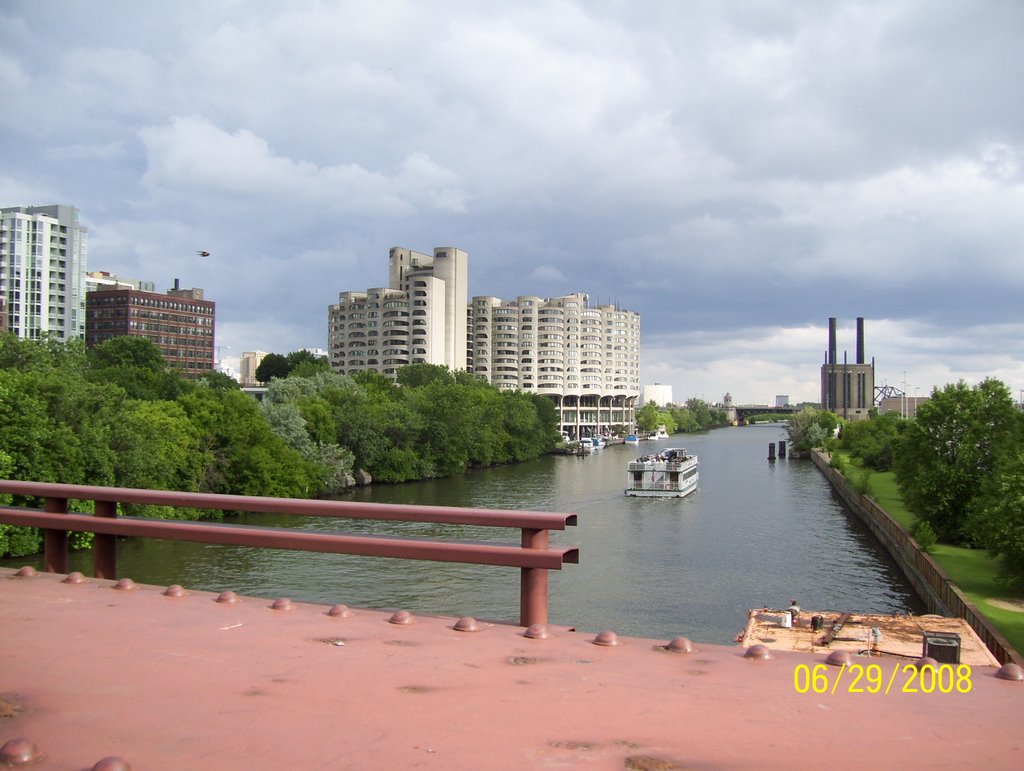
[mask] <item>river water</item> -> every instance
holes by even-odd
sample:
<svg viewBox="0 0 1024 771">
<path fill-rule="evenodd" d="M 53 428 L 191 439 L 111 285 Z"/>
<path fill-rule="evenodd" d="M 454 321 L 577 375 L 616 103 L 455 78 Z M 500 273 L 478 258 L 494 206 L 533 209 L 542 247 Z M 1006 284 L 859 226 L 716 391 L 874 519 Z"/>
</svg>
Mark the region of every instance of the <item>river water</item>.
<svg viewBox="0 0 1024 771">
<path fill-rule="evenodd" d="M 579 526 L 551 534 L 553 543 L 580 545 L 580 563 L 550 573 L 550 621 L 582 630 L 669 639 L 682 634 L 698 642 L 728 644 L 743 629 L 749 607 L 785 607 L 795 597 L 805 609 L 888 613 L 924 611 L 905 578 L 857 519 L 844 511 L 820 472 L 807 460 L 767 461 L 768 445 L 786 437 L 778 424 L 719 429 L 705 434 L 677 435 L 666 441 L 612 446 L 585 457 L 551 456 L 519 465 L 474 471 L 459 478 L 357 489 L 352 500 L 577 512 Z M 214 546 L 170 541 L 134 540 L 119 543 L 119 575 L 154 585 L 180 584 L 198 590 L 236 592 L 268 598 L 288 597 L 292 600 L 510 621 L 518 618 L 519 569 Z M 624 497 L 627 460 L 668 446 L 684 446 L 701 457 L 699 490 L 682 500 Z M 518 531 L 449 526 L 249 515 L 235 522 L 320 530 L 518 541 Z M 91 573 L 91 557 L 74 553 L 70 569 Z M 5 567 L 42 562 L 24 558 L 4 561 Z"/>
</svg>

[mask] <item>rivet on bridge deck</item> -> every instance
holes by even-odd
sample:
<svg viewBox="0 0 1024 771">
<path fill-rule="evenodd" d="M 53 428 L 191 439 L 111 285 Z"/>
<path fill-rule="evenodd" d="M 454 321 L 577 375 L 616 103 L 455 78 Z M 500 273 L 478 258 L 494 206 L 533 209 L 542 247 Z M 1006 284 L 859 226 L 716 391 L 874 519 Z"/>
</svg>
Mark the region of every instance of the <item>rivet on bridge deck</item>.
<svg viewBox="0 0 1024 771">
<path fill-rule="evenodd" d="M 825 655 L 749 646 L 694 645 L 684 637 L 663 641 L 579 632 L 553 625 L 518 626 L 467 619 L 297 603 L 281 613 L 279 601 L 249 597 L 223 602 L 224 594 L 142 585 L 126 592 L 113 579 L 72 579 L 59 574 L 0 570 L 3 656 L 0 660 L 0 763 L 75 770 L 119 761 L 134 769 L 465 768 L 523 768 L 561 765 L 603 769 L 643 768 L 868 766 L 1017 768 L 1021 762 L 1024 683 L 998 678 L 996 666 L 973 666 L 970 693 L 798 693 L 793 684 L 795 668 L 825 663 Z"/>
</svg>

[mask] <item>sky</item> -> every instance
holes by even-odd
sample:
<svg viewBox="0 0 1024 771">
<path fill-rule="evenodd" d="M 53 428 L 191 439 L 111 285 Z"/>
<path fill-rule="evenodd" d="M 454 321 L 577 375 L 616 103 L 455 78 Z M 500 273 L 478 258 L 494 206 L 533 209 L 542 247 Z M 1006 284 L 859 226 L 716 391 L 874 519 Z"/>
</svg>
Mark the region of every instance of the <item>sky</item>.
<svg viewBox="0 0 1024 771">
<path fill-rule="evenodd" d="M 838 318 L 838 352 L 855 360 L 855 318 L 865 317 L 865 353 L 876 362 L 876 382 L 922 395 L 948 383 L 1000 378 L 1016 399 L 1024 398 L 1024 6 L 1023 0 L 776 0 L 396 1 L 131 0 L 0 0 L 0 206 L 73 204 L 89 232 L 88 268 L 154 282 L 162 293 L 178 279 L 217 303 L 217 356 L 235 370 L 241 352 L 327 348 L 327 308 L 342 292 L 386 285 L 388 249 L 456 246 L 469 252 L 470 295 L 553 297 L 577 291 L 642 314 L 641 383 L 672 385 L 674 399 L 716 402 L 728 391 L 737 403 L 818 401 L 830 317 Z"/>
</svg>

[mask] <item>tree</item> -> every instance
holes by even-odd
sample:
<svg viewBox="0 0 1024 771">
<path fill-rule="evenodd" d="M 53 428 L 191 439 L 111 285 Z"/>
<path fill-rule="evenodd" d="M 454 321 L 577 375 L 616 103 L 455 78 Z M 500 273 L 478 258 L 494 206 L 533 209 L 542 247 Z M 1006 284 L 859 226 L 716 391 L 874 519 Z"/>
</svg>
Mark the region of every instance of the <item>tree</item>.
<svg viewBox="0 0 1024 771">
<path fill-rule="evenodd" d="M 291 367 L 286 357 L 280 354 L 272 353 L 268 353 L 261 361 L 254 374 L 257 381 L 261 383 L 268 383 L 275 378 L 286 378 L 291 371 Z"/>
<path fill-rule="evenodd" d="M 862 461 L 865 467 L 882 472 L 890 470 L 892 466 L 894 449 L 899 436 L 906 424 L 905 420 L 895 413 L 876 414 L 867 420 L 853 421 L 845 423 L 842 429 L 840 446 Z"/>
<path fill-rule="evenodd" d="M 909 421 L 895 448 L 893 468 L 905 504 L 909 510 L 931 525 L 939 539 L 945 542 L 960 543 L 971 540 L 971 533 L 966 521 L 973 501 L 982 490 L 985 480 L 995 473 L 1000 463 L 1014 448 L 1019 432 L 1019 417 L 1006 386 L 999 381 L 988 379 L 971 388 L 963 382 L 934 391 L 930 400 L 919 406 L 915 419 Z"/>
<path fill-rule="evenodd" d="M 667 433 L 671 434 L 679 430 L 676 411 L 661 410 L 654 402 L 646 402 L 636 413 L 636 425 L 638 430 L 645 431 L 655 431 L 660 426 L 664 426 Z"/>
<path fill-rule="evenodd" d="M 88 365 L 86 376 L 91 382 L 115 384 L 121 387 L 129 397 L 148 400 L 161 399 L 173 400 L 193 386 L 177 372 L 170 370 L 158 346 L 147 338 L 135 336 L 118 336 L 88 349 Z"/>
<path fill-rule="evenodd" d="M 200 449 L 204 462 L 199 491 L 232 494 L 279 497 L 306 497 L 315 492 L 317 476 L 300 454 L 274 433 L 256 401 L 242 391 L 221 391 L 210 389 L 195 389 L 182 397 L 179 402 L 201 436 Z"/>
<path fill-rule="evenodd" d="M 84 341 L 79 339 L 63 342 L 53 337 L 45 337 L 40 340 L 25 340 L 10 332 L 2 332 L 0 336 L 0 370 L 35 371 L 53 372 L 58 370 L 79 372 L 85 367 L 86 351 Z"/>
<path fill-rule="evenodd" d="M 308 377 L 293 374 L 287 378 L 276 378 L 271 382 L 261 406 L 273 431 L 320 471 L 321 494 L 336 494 L 351 484 L 354 458 L 352 452 L 338 445 L 338 427 L 328 395 L 339 390 L 353 391 L 355 387 L 350 379 L 330 371 L 324 371 Z"/>
<path fill-rule="evenodd" d="M 197 384 L 202 384 L 208 387 L 221 390 L 236 390 L 241 388 L 239 382 L 225 373 L 218 371 L 212 370 L 203 374 L 196 380 Z"/>
<path fill-rule="evenodd" d="M 701 429 L 707 429 L 714 425 L 724 422 L 724 416 L 719 412 L 713 411 L 707 403 L 699 398 L 694 397 L 687 400 L 685 404 L 687 410 L 692 417 L 695 424 Z"/>
<path fill-rule="evenodd" d="M 408 390 L 409 403 L 419 422 L 417 447 L 424 463 L 424 475 L 430 477 L 442 477 L 460 473 L 468 467 L 470 459 L 470 443 L 474 441 L 473 434 L 483 430 L 483 426 L 478 420 L 478 415 L 470 412 L 464 388 L 455 383 L 437 379 L 422 387 Z"/>
<path fill-rule="evenodd" d="M 287 376 L 310 377 L 318 373 L 332 371 L 327 357 L 319 356 L 307 350 L 301 349 L 287 354 L 288 371 Z"/>
<path fill-rule="evenodd" d="M 1024 449 L 1018 441 L 1018 448 L 1001 460 L 995 474 L 990 477 L 978 497 L 972 503 L 965 528 L 973 538 L 993 554 L 1000 557 L 1002 578 L 1017 588 L 1024 588 Z"/>
<path fill-rule="evenodd" d="M 808 407 L 801 411 L 790 416 L 787 422 L 788 441 L 792 449 L 797 452 L 805 452 L 816 447 L 822 447 L 838 426 L 839 420 L 835 414 L 828 411 Z"/>
<path fill-rule="evenodd" d="M 117 420 L 111 427 L 110 445 L 115 455 L 115 484 L 122 487 L 193 492 L 199 490 L 205 459 L 201 447 L 201 437 L 181 406 L 177 402 L 133 400 L 126 403 Z"/>
<path fill-rule="evenodd" d="M 414 388 L 426 385 L 437 380 L 453 382 L 454 378 L 447 366 L 422 363 L 404 366 L 398 369 L 397 376 L 398 383 L 405 387 Z"/>
</svg>

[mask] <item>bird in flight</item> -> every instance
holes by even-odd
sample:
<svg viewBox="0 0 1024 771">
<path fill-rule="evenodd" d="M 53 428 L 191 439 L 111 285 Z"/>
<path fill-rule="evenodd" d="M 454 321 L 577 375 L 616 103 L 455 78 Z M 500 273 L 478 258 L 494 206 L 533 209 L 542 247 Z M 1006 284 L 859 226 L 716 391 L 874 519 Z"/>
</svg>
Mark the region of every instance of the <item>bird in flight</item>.
<svg viewBox="0 0 1024 771">
<path fill-rule="evenodd" d="M 198 252 L 197 250 L 197 255 L 202 257 L 206 257 L 210 256 L 210 252 L 209 251 L 199 250 Z"/>
</svg>

